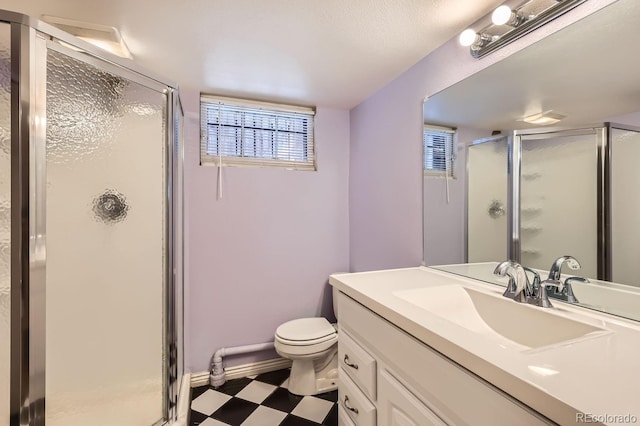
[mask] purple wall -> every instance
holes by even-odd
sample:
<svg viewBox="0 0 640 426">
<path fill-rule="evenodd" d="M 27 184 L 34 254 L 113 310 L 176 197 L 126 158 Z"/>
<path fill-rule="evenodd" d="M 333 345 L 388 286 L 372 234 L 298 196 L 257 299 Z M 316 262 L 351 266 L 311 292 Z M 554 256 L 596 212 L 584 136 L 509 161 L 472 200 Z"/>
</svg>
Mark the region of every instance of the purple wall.
<svg viewBox="0 0 640 426">
<path fill-rule="evenodd" d="M 185 110 L 185 185 L 187 229 L 188 306 L 186 310 L 188 361 L 188 368 L 195 372 L 207 370 L 211 355 L 219 348 L 272 341 L 276 327 L 286 321 L 297 318 L 322 315 L 332 318 L 331 294 L 327 278 L 332 272 L 347 271 L 349 254 L 348 205 L 349 121 L 348 111 L 317 107 L 315 135 L 317 146 L 317 172 L 272 169 L 229 167 L 223 169 L 223 200 L 216 200 L 217 167 L 198 166 L 199 152 L 198 93 L 182 90 L 182 99 Z M 274 352 L 244 357 L 229 358 L 224 365 L 236 365 L 267 358 L 274 358 Z"/>
<path fill-rule="evenodd" d="M 480 60 L 472 59 L 467 48 L 458 45 L 456 38 L 444 44 L 389 84 L 351 110 L 350 200 L 349 209 L 350 225 L 350 265 L 352 271 L 370 270 L 414 266 L 419 265 L 423 258 L 422 223 L 422 104 L 424 99 L 508 56 L 548 35 L 612 2 L 612 0 L 593 0 L 569 12 L 534 32 Z M 423 243 L 434 251 L 456 252 L 446 241 L 437 238 Z M 441 197 L 441 192 L 431 193 L 425 188 L 427 201 Z M 429 213 L 438 218 L 445 213 L 433 210 Z M 488 22 L 478 22 L 473 28 L 480 28 Z M 456 215 L 453 220 L 460 221 Z"/>
</svg>

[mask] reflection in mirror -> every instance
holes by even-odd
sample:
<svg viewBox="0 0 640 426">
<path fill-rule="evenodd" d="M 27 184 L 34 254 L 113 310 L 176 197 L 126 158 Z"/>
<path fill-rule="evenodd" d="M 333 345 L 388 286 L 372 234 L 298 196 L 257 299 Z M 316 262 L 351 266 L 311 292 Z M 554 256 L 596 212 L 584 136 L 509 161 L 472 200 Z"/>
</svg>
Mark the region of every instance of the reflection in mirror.
<svg viewBox="0 0 640 426">
<path fill-rule="evenodd" d="M 597 174 L 599 139 L 600 133 L 591 128 L 580 132 L 555 132 L 538 135 L 523 135 L 521 139 L 520 204 L 520 263 L 533 268 L 548 269 L 556 258 L 565 254 L 569 254 L 580 260 L 582 267 L 580 274 L 592 278 L 598 278 L 598 228 L 597 217 L 598 183 Z"/>
<path fill-rule="evenodd" d="M 467 262 L 480 262 L 504 259 L 508 259 L 507 238 L 508 222 L 507 224 L 509 202 L 508 195 L 507 155 L 508 143 L 506 134 L 474 141 L 467 151 Z"/>
<path fill-rule="evenodd" d="M 611 226 L 611 239 L 612 243 L 611 252 L 612 274 L 611 280 L 615 282 L 640 285 L 640 274 L 638 273 L 640 248 L 640 196 L 629 196 L 630 188 L 640 188 L 640 171 L 638 167 L 638 159 L 640 159 L 640 130 L 620 129 L 612 129 L 610 137 L 611 143 Z"/>
<path fill-rule="evenodd" d="M 511 257 L 546 274 L 554 258 L 567 254 L 575 256 L 583 264 L 580 271 L 564 271 L 591 278 L 591 283 L 576 283 L 573 290 L 584 306 L 640 320 L 640 231 L 637 219 L 640 215 L 640 196 L 628 189 L 640 187 L 637 160 L 640 156 L 640 116 L 640 60 L 623 41 L 640 39 L 640 3 L 636 0 L 619 0 L 431 97 L 424 103 L 424 123 L 457 128 L 458 159 L 455 183 L 450 188 L 450 203 L 445 203 L 443 182 L 424 177 L 424 265 L 459 264 L 465 262 L 490 262 L 458 268 L 458 273 L 505 285 L 493 277 L 491 265 Z M 522 120 L 526 117 L 550 109 L 567 117 L 554 127 L 537 127 Z M 521 163 L 509 162 L 508 139 L 520 135 Z M 520 195 L 520 205 L 510 213 L 509 206 L 516 188 Z M 509 172 L 518 169 L 518 186 L 509 187 Z M 605 122 L 622 123 L 621 129 L 602 130 Z M 552 133 L 568 129 L 590 129 L 583 133 Z M 489 138 L 500 131 L 504 137 Z M 618 284 L 605 282 L 597 277 L 606 278 Z"/>
</svg>

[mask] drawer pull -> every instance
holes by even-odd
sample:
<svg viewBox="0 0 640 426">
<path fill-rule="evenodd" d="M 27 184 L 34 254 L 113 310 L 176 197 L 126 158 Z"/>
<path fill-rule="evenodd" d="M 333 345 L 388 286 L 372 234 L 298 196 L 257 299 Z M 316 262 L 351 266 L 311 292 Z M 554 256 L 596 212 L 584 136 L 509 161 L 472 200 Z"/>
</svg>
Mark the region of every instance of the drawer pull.
<svg viewBox="0 0 640 426">
<path fill-rule="evenodd" d="M 357 364 L 349 362 L 349 358 L 347 354 L 345 354 L 344 359 L 344 363 L 348 366 L 352 368 L 357 370 L 359 368 Z"/>
<path fill-rule="evenodd" d="M 348 403 L 349 401 L 349 400 L 348 396 L 345 395 L 343 404 L 346 409 L 355 413 L 356 414 L 358 414 L 358 409 L 354 407 L 350 407 Z"/>
</svg>

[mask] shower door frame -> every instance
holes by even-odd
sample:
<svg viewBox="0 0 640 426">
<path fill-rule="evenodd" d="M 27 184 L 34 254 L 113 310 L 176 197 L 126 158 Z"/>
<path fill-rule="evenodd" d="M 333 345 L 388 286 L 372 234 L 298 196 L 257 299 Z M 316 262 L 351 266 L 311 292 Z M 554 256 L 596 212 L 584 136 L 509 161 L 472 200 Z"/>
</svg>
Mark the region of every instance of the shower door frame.
<svg viewBox="0 0 640 426">
<path fill-rule="evenodd" d="M 506 140 L 507 146 L 507 181 L 508 185 L 507 192 L 507 208 L 507 238 L 508 242 L 511 229 L 511 201 L 512 197 L 511 182 L 511 170 L 510 163 L 513 136 L 513 132 L 506 134 L 500 134 L 474 140 L 471 144 L 466 146 L 465 182 L 464 219 L 464 254 L 463 258 L 465 263 L 469 263 L 469 205 L 470 173 L 470 156 L 470 149 L 477 146 L 488 143 L 493 143 Z M 507 253 L 510 253 L 507 248 Z"/>
<path fill-rule="evenodd" d="M 46 53 L 50 48 L 89 64 L 140 84 L 165 95 L 164 115 L 165 171 L 165 226 L 163 238 L 165 242 L 163 296 L 163 417 L 155 424 L 163 424 L 176 418 L 177 393 L 178 325 L 175 306 L 176 284 L 175 256 L 179 256 L 172 247 L 178 232 L 182 239 L 182 230 L 174 222 L 174 211 L 177 199 L 183 193 L 175 178 L 180 168 L 174 161 L 175 150 L 177 146 L 174 117 L 181 107 L 176 85 L 159 78 L 127 62 L 58 29 L 22 14 L 0 10 L 0 21 L 11 25 L 11 291 L 10 426 L 41 426 L 45 424 L 46 292 L 46 211 Z"/>
<path fill-rule="evenodd" d="M 602 163 L 604 168 L 600 174 L 602 181 L 602 188 L 605 202 L 601 209 L 601 213 L 604 219 L 604 227 L 599 234 L 599 238 L 603 238 L 603 258 L 599 260 L 599 268 L 601 262 L 604 273 L 602 278 L 598 278 L 608 281 L 613 281 L 613 255 L 612 204 L 613 199 L 611 182 L 612 180 L 612 172 L 613 130 L 620 130 L 640 133 L 640 127 L 636 126 L 609 122 L 605 122 L 604 127 L 606 144 L 606 148 L 602 151 Z"/>
<path fill-rule="evenodd" d="M 522 158 L 522 146 L 523 140 L 533 140 L 548 139 L 552 137 L 581 136 L 591 135 L 596 137 L 597 165 L 596 173 L 597 177 L 596 208 L 596 242 L 597 278 L 603 280 L 611 280 L 611 234 L 609 201 L 611 196 L 610 187 L 610 157 L 611 149 L 609 141 L 609 123 L 591 126 L 578 126 L 574 128 L 555 128 L 528 130 L 517 130 L 510 132 L 509 139 L 510 149 L 507 159 L 508 163 L 507 167 L 509 187 L 509 208 L 510 214 L 508 218 L 509 228 L 507 234 L 507 246 L 509 258 L 519 263 L 521 259 L 520 210 Z"/>
</svg>

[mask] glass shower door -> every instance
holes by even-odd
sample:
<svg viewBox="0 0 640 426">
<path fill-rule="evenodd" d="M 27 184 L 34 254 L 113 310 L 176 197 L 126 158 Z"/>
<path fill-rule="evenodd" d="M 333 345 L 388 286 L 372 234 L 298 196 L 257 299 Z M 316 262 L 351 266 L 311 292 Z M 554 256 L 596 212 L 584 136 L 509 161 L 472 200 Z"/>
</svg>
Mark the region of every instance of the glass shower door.
<svg viewBox="0 0 640 426">
<path fill-rule="evenodd" d="M 46 213 L 47 245 L 46 292 L 46 426 L 90 425 L 95 426 L 135 426 L 155 424 L 165 416 L 164 369 L 166 358 L 163 336 L 165 331 L 164 296 L 167 257 L 165 224 L 167 220 L 166 177 L 166 143 L 164 114 L 168 97 L 158 85 L 135 74 L 124 76 L 123 70 L 49 43 L 47 56 Z"/>
<path fill-rule="evenodd" d="M 467 252 L 468 262 L 501 261 L 507 259 L 507 244 L 508 182 L 507 166 L 508 162 L 508 139 L 505 135 L 477 141 L 468 148 L 467 159 L 468 186 L 467 209 L 467 225 L 468 231 Z"/>
<path fill-rule="evenodd" d="M 3 342 L 0 346 L 0 426 L 9 426 L 10 370 L 10 340 L 11 298 L 11 275 L 10 271 L 11 259 L 11 123 L 11 78 L 10 45 L 10 25 L 6 23 L 0 23 L 0 342 Z"/>
<path fill-rule="evenodd" d="M 602 130 L 586 129 L 585 130 L 537 134 L 522 134 L 521 139 L 520 210 L 520 225 L 521 263 L 525 266 L 547 270 L 556 258 L 565 255 L 572 255 L 582 264 L 580 276 L 596 278 L 598 271 L 598 151 L 602 137 Z"/>
</svg>

